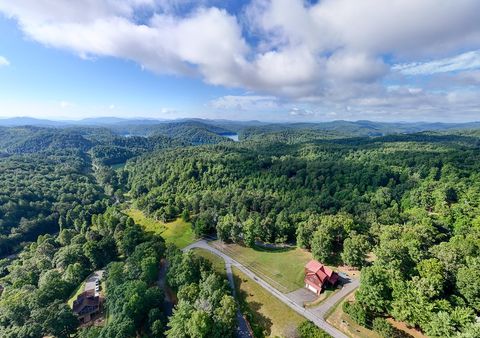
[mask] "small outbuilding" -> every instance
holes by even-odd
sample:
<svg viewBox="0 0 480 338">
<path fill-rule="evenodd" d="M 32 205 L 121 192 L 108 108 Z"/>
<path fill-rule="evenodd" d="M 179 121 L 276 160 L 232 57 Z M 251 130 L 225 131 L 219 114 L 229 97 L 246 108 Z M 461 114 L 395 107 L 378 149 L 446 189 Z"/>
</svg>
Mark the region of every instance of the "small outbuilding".
<svg viewBox="0 0 480 338">
<path fill-rule="evenodd" d="M 316 293 L 318 296 L 327 285 L 334 285 L 338 282 L 339 278 L 338 274 L 331 269 L 319 262 L 315 260 L 310 260 L 305 266 L 305 276 L 304 280 L 306 288 L 315 293 Z"/>
</svg>

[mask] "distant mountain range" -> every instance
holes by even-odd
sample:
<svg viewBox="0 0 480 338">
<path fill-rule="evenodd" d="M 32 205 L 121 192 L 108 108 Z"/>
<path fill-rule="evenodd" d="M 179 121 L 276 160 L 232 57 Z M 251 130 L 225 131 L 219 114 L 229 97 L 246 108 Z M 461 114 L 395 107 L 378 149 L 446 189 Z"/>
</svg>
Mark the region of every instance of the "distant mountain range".
<svg viewBox="0 0 480 338">
<path fill-rule="evenodd" d="M 160 119 L 129 119 L 114 117 L 109 117 L 87 118 L 80 120 L 56 120 L 40 119 L 29 117 L 15 117 L 9 118 L 0 119 L 0 126 L 5 126 L 9 127 L 14 126 L 24 126 L 28 125 L 33 126 L 40 126 L 57 127 L 81 125 L 82 126 L 103 126 L 125 124 L 134 124 L 138 125 L 143 124 L 149 125 L 150 124 L 156 124 L 167 121 Z"/>
<path fill-rule="evenodd" d="M 88 118 L 80 120 L 56 120 L 40 119 L 29 117 L 15 117 L 11 118 L 0 119 L 0 126 L 7 127 L 29 126 L 62 128 L 75 126 L 96 127 L 109 127 L 122 134 L 144 135 L 161 131 L 167 135 L 170 127 L 176 129 L 180 126 L 184 127 L 185 125 L 204 128 L 214 133 L 221 134 L 232 132 L 237 133 L 252 128 L 257 132 L 273 132 L 281 130 L 293 130 L 306 129 L 320 131 L 329 131 L 346 133 L 354 135 L 361 135 L 378 136 L 390 134 L 411 133 L 427 131 L 438 131 L 468 129 L 480 129 L 480 121 L 463 123 L 421 122 L 378 122 L 362 120 L 356 121 L 346 121 L 340 120 L 336 121 L 312 123 L 278 123 L 255 121 L 212 120 L 197 118 L 170 120 L 158 119 L 130 119 L 114 117 L 108 117 Z"/>
</svg>

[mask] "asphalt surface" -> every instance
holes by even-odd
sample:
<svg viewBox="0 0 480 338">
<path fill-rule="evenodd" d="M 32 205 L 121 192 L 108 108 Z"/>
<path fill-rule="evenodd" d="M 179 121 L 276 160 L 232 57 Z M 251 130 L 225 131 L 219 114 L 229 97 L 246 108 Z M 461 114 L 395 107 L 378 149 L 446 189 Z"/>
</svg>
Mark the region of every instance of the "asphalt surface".
<svg viewBox="0 0 480 338">
<path fill-rule="evenodd" d="M 341 299 L 357 288 L 359 284 L 359 281 L 355 279 L 348 281 L 341 290 L 330 297 L 317 307 L 312 309 L 306 309 L 287 296 L 276 289 L 266 282 L 264 280 L 237 261 L 215 248 L 211 246 L 204 240 L 199 240 L 183 249 L 183 251 L 187 251 L 193 248 L 201 248 L 209 251 L 223 258 L 227 267 L 227 275 L 234 291 L 233 277 L 231 270 L 231 266 L 235 266 L 237 268 L 289 307 L 309 320 L 335 338 L 349 338 L 346 335 L 328 323 L 324 319 L 325 313 Z M 240 321 L 238 326 L 241 326 Z"/>
<path fill-rule="evenodd" d="M 85 284 L 84 291 L 93 290 L 95 290 L 96 286 L 96 282 L 97 280 L 101 280 L 103 276 L 104 270 L 97 270 L 88 277 Z"/>
</svg>

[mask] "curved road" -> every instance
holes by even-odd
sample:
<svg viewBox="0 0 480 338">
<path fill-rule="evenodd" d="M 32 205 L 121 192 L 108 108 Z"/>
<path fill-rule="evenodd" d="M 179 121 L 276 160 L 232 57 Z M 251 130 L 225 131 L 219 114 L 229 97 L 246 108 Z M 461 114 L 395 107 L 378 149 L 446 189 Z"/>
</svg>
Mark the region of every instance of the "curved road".
<svg viewBox="0 0 480 338">
<path fill-rule="evenodd" d="M 254 273 L 232 258 L 219 250 L 211 246 L 204 240 L 200 240 L 184 248 L 183 251 L 187 251 L 193 248 L 201 248 L 209 251 L 223 258 L 227 267 L 227 276 L 234 291 L 233 276 L 231 270 L 232 265 L 236 267 L 285 304 L 295 311 L 314 323 L 319 327 L 335 338 L 349 338 L 346 335 L 325 321 L 324 318 L 325 313 L 341 299 L 358 287 L 359 283 L 358 279 L 353 279 L 348 283 L 341 290 L 330 297 L 319 306 L 312 309 L 306 309 L 287 296 L 276 289 L 259 277 Z"/>
</svg>

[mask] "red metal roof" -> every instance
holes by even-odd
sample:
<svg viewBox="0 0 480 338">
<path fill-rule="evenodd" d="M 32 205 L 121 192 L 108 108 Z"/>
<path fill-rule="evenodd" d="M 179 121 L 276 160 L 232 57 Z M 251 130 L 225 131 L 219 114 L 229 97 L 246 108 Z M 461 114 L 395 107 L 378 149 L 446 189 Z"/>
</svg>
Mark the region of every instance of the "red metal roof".
<svg viewBox="0 0 480 338">
<path fill-rule="evenodd" d="M 306 271 L 305 282 L 317 289 L 322 289 L 325 282 L 330 282 L 328 283 L 334 284 L 338 281 L 339 275 L 331 269 L 325 266 L 319 262 L 315 260 L 310 260 L 305 266 Z"/>
<path fill-rule="evenodd" d="M 318 270 L 316 274 L 321 282 L 322 282 L 322 284 L 327 280 L 329 279 L 329 276 L 322 271 L 322 269 L 321 269 L 319 270 Z"/>
<path fill-rule="evenodd" d="M 314 273 L 316 273 L 323 265 L 319 262 L 315 260 L 310 260 L 305 266 L 306 269 Z"/>
</svg>

